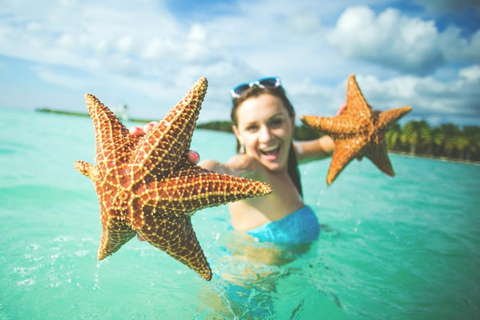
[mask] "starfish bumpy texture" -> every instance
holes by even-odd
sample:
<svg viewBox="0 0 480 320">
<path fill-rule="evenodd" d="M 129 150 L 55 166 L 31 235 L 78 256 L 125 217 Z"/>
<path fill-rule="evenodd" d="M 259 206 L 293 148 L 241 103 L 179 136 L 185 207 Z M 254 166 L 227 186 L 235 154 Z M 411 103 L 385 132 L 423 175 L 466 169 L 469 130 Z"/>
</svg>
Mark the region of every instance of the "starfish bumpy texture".
<svg viewBox="0 0 480 320">
<path fill-rule="evenodd" d="M 327 184 L 331 185 L 336 178 L 345 167 L 349 163 L 356 157 L 360 159 L 364 156 L 370 159 L 381 171 L 390 176 L 394 176 L 394 172 L 388 156 L 385 134 L 389 127 L 397 122 L 399 119 L 412 110 L 412 107 L 403 107 L 389 110 L 382 112 L 373 110 L 368 104 L 362 94 L 355 79 L 355 75 L 351 75 L 348 80 L 347 88 L 346 107 L 341 114 L 334 117 L 302 116 L 301 120 L 303 123 L 332 137 L 334 141 L 335 145 L 331 163 L 327 177 Z"/>
<path fill-rule="evenodd" d="M 169 111 L 165 118 L 151 131 L 141 137 L 131 135 L 127 129 L 108 108 L 92 95 L 86 94 L 87 107 L 94 124 L 96 150 L 95 165 L 82 161 L 75 162 L 75 168 L 93 181 L 99 199 L 101 222 L 103 230 L 97 259 L 103 259 L 115 252 L 138 233 L 148 242 L 194 270 L 207 281 L 212 277 L 211 269 L 201 248 L 192 226 L 191 217 L 196 210 L 206 207 L 214 206 L 251 197 L 261 196 L 271 192 L 271 187 L 264 183 L 209 171 L 191 163 L 187 157 L 195 125 L 207 88 L 207 79 L 201 78 L 195 84 L 185 98 Z"/>
</svg>

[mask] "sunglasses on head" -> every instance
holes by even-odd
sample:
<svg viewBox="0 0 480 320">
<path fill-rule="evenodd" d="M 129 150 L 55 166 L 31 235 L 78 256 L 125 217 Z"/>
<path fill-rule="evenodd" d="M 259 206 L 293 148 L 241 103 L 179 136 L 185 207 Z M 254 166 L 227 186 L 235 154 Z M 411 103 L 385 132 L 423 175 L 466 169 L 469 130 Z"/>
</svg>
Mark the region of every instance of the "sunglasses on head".
<svg viewBox="0 0 480 320">
<path fill-rule="evenodd" d="M 261 88 L 268 88 L 272 89 L 277 88 L 281 86 L 281 81 L 279 77 L 266 77 L 247 83 L 248 82 L 242 83 L 240 84 L 231 89 L 231 94 L 233 99 L 239 98 L 245 91 L 251 87 L 255 86 L 255 85 Z"/>
</svg>

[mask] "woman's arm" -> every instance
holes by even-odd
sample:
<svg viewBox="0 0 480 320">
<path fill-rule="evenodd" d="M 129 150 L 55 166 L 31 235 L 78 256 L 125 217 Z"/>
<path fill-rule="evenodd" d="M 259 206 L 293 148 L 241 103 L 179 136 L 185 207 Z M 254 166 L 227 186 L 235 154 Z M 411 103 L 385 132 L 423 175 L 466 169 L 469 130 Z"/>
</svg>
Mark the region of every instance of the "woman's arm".
<svg viewBox="0 0 480 320">
<path fill-rule="evenodd" d="M 295 142 L 294 145 L 298 161 L 302 163 L 317 160 L 323 159 L 331 156 L 333 152 L 334 148 L 334 143 L 332 138 L 328 136 L 323 136 L 321 138 L 309 141 Z"/>
<path fill-rule="evenodd" d="M 332 138 L 328 136 L 323 136 L 321 138 L 309 141 L 297 142 L 294 143 L 294 146 L 298 161 L 303 163 L 315 160 L 323 159 L 331 156 L 333 152 L 334 148 L 334 142 Z M 342 114 L 346 108 L 346 104 L 342 104 L 337 112 L 336 117 Z"/>
<path fill-rule="evenodd" d="M 215 171 L 222 174 L 226 174 L 253 179 L 258 175 L 259 167 L 259 163 L 253 158 L 246 155 L 242 154 L 240 155 L 236 155 L 229 160 L 224 164 L 212 159 L 205 160 L 199 163 L 198 165 L 206 169 Z"/>
<path fill-rule="evenodd" d="M 335 144 L 332 138 L 328 136 L 324 136 L 314 140 L 298 142 L 294 142 L 295 151 L 297 155 L 298 162 L 303 163 L 322 159 L 333 156 L 332 155 Z M 340 115 L 344 112 L 348 105 L 342 104 L 338 110 L 336 116 Z"/>
<path fill-rule="evenodd" d="M 223 174 L 227 174 L 227 169 L 224 164 L 212 159 L 206 159 L 208 160 L 204 160 L 197 164 L 199 165 L 199 166 L 208 170 L 214 171 Z"/>
</svg>

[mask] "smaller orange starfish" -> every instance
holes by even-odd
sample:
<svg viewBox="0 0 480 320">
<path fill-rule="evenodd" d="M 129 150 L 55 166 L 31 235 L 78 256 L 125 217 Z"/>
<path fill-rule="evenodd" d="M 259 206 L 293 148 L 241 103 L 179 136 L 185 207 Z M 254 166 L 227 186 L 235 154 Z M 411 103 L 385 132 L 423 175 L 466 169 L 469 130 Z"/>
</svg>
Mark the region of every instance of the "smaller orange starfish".
<svg viewBox="0 0 480 320">
<path fill-rule="evenodd" d="M 356 157 L 360 159 L 364 156 L 368 158 L 383 172 L 390 176 L 394 176 L 394 172 L 388 156 L 385 134 L 389 127 L 398 121 L 398 120 L 413 109 L 410 106 L 388 110 L 383 112 L 377 111 L 373 111 L 366 101 L 359 88 L 354 75 L 351 75 L 348 80 L 347 89 L 346 108 L 340 115 L 333 117 L 305 116 L 301 117 L 301 121 L 305 124 L 330 136 L 334 141 L 335 145 L 331 163 L 327 177 L 327 184 L 331 185 L 336 178 L 345 167 L 349 163 Z"/>
</svg>

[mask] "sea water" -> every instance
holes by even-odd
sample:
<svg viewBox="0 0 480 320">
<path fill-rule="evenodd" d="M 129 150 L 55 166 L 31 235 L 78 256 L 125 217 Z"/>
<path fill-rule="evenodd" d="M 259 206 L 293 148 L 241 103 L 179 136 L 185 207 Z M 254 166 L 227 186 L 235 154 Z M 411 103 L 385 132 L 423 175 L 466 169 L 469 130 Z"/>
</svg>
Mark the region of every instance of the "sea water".
<svg viewBox="0 0 480 320">
<path fill-rule="evenodd" d="M 227 244 L 241 248 L 244 238 L 231 230 L 226 206 L 199 210 L 193 218 L 194 228 L 214 272 L 213 280 L 207 283 L 193 271 L 147 243 L 133 239 L 112 256 L 102 261 L 96 259 L 101 232 L 98 203 L 92 182 L 73 168 L 75 160 L 94 161 L 94 137 L 92 121 L 87 118 L 0 109 L 0 319 L 240 319 L 244 318 L 303 319 L 480 319 L 480 166 L 390 155 L 396 175 L 393 179 L 386 177 L 367 160 L 352 162 L 330 187 L 325 182 L 329 159 L 300 165 L 306 203 L 313 208 L 322 224 L 321 237 L 305 252 L 294 257 L 293 261 L 281 266 L 253 263 L 233 255 Z M 211 158 L 224 161 L 234 154 L 234 136 L 224 133 L 195 130 L 191 149 L 198 150 L 203 159 Z M 265 274 L 269 276 L 249 279 L 248 285 L 224 279 L 223 274 L 240 275 L 246 270 L 252 270 L 254 275 Z"/>
</svg>

